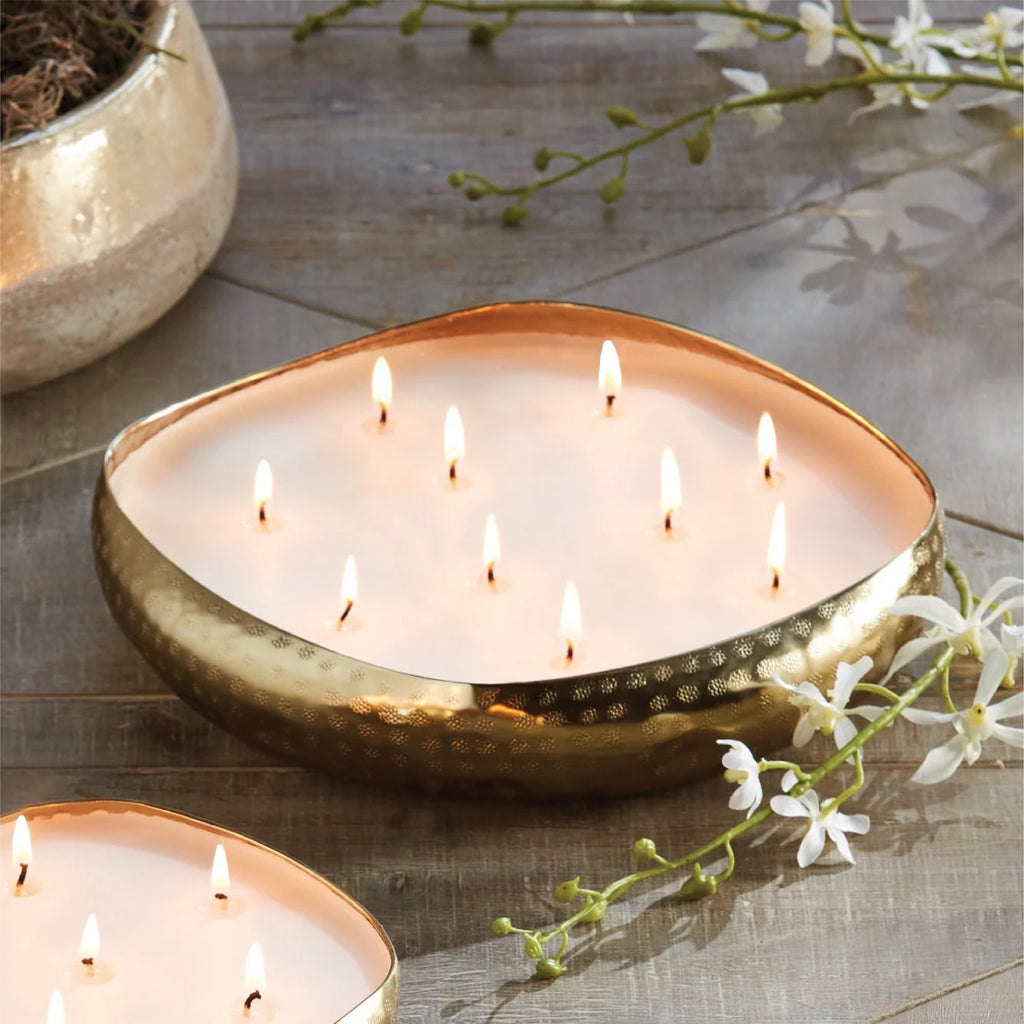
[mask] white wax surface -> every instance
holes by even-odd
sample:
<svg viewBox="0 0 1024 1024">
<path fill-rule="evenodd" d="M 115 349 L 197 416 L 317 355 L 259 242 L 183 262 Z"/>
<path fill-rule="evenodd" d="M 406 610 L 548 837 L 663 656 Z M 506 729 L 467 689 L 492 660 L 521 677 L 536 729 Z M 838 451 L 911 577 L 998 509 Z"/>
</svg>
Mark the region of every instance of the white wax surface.
<svg viewBox="0 0 1024 1024">
<path fill-rule="evenodd" d="M 115 498 L 147 538 L 191 576 L 232 603 L 298 636 L 368 662 L 435 679 L 481 683 L 549 678 L 560 673 L 601 671 L 678 654 L 754 629 L 843 590 L 900 554 L 926 525 L 932 509 L 923 487 L 893 453 L 848 418 L 768 377 L 702 354 L 616 337 L 625 381 L 612 418 L 606 418 L 596 382 L 601 338 L 519 334 L 412 343 L 383 349 L 394 374 L 394 398 L 386 431 L 378 434 L 369 383 L 377 348 L 294 370 L 208 406 L 158 434 L 125 460 L 111 477 Z M 584 629 L 571 671 L 562 666 L 558 624 L 562 593 L 569 578 L 578 584 Z M 684 494 L 671 541 L 661 529 L 660 456 L 666 443 L 676 451 Z M 787 505 L 789 555 L 781 589 L 772 599 L 765 555 L 772 514 L 779 499 Z M 442 435 L 446 409 L 454 402 L 465 424 L 467 451 L 456 490 L 448 483 Z M 270 533 L 259 531 L 251 505 L 253 475 L 259 458 L 269 460 L 276 481 Z M 755 434 L 764 409 L 773 413 L 778 435 L 777 485 L 767 486 L 756 458 Z M 335 629 L 342 569 L 349 553 L 358 559 L 360 596 L 345 631 Z M 487 512 L 495 513 L 502 541 L 496 593 L 483 583 L 482 544 Z"/>
<path fill-rule="evenodd" d="M 69 1024 L 183 1024 L 241 1024 L 245 961 L 250 944 L 259 942 L 265 955 L 267 984 L 247 1021 L 254 1024 L 332 1024 L 377 989 L 387 976 L 390 960 L 386 946 L 369 922 L 315 878 L 267 851 L 175 821 L 131 812 L 94 811 L 86 816 L 65 814 L 29 819 L 35 857 L 28 876 L 29 895 L 17 896 L 9 858 L 13 821 L 0 827 L 0 848 L 6 857 L 0 937 L 0 1019 L 11 1024 L 43 1024 L 51 991 L 62 988 Z M 90 912 L 97 914 L 101 945 L 95 980 L 89 981 L 77 957 L 81 933 Z M 233 887 L 227 909 L 211 897 L 208 878 L 217 841 L 225 845 Z"/>
</svg>

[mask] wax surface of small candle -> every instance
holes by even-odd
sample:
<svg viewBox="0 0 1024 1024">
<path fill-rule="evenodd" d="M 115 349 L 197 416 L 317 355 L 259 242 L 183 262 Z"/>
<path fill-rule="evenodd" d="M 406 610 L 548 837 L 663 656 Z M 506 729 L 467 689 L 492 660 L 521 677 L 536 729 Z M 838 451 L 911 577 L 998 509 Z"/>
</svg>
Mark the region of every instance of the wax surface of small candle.
<svg viewBox="0 0 1024 1024">
<path fill-rule="evenodd" d="M 120 1022 L 229 1024 L 242 1018 L 243 963 L 256 936 L 271 970 L 273 1024 L 328 1024 L 340 1018 L 379 987 L 388 972 L 389 956 L 373 925 L 307 873 L 260 848 L 229 836 L 221 839 L 235 875 L 232 898 L 240 899 L 239 913 L 222 915 L 209 894 L 211 833 L 172 820 L 124 810 L 33 817 L 31 825 L 40 865 L 45 864 L 45 882 L 31 899 L 15 898 L 9 884 L 0 896 L 0 1021 L 30 1024 L 43 1018 L 41 1002 L 56 980 L 68 979 L 63 988 L 69 1024 L 110 1024 Z M 75 958 L 77 931 L 94 908 L 102 922 L 102 964 L 113 973 L 103 984 L 90 983 Z M 0 836 L 5 843 L 12 839 L 13 823 L 4 823 Z"/>
<path fill-rule="evenodd" d="M 27 874 L 32 862 L 32 847 L 29 827 L 24 816 L 20 814 L 16 819 L 12 840 L 12 863 L 16 879 L 23 884 L 27 879 Z"/>
<path fill-rule="evenodd" d="M 49 1001 L 46 1018 L 46 1024 L 66 1024 L 66 1018 L 63 998 L 60 989 L 53 991 Z"/>
<path fill-rule="evenodd" d="M 769 412 L 763 412 L 758 423 L 757 438 L 758 458 L 766 479 L 771 479 L 772 465 L 777 456 L 777 439 L 773 420 Z"/>
<path fill-rule="evenodd" d="M 682 505 L 681 483 L 680 474 L 677 461 L 671 448 L 665 447 L 662 452 L 661 469 L 661 509 L 666 529 L 671 528 L 671 515 Z"/>
<path fill-rule="evenodd" d="M 608 671 L 713 644 L 830 597 L 900 554 L 925 526 L 932 508 L 920 484 L 895 456 L 850 419 L 766 376 L 693 352 L 615 338 L 629 390 L 628 408 L 611 423 L 595 413 L 595 371 L 603 337 L 517 332 L 389 347 L 388 359 L 401 385 L 402 430 L 376 437 L 367 433 L 367 383 L 376 353 L 361 353 L 311 364 L 206 406 L 153 437 L 119 465 L 110 482 L 119 503 L 155 547 L 214 592 L 283 630 L 362 660 L 429 678 L 487 683 L 551 678 L 558 605 L 566 579 L 575 580 L 586 610 L 585 670 Z M 778 493 L 762 481 L 753 435 L 762 410 L 770 408 L 785 447 L 785 497 L 791 535 L 800 539 L 776 599 L 765 597 L 765 542 Z M 284 526 L 269 539 L 239 526 L 237 508 L 250 468 L 259 456 L 269 459 L 289 500 Z M 652 468 L 667 443 L 686 466 L 685 538 L 671 545 L 652 545 L 658 497 Z M 464 417 L 473 451 L 464 490 L 443 486 L 439 424 L 453 401 Z M 490 511 L 498 513 L 510 587 L 497 602 L 480 593 L 480 530 Z M 340 549 L 360 552 L 360 630 L 336 630 L 338 576 L 329 554 Z"/>
<path fill-rule="evenodd" d="M 391 407 L 393 386 L 390 367 L 386 359 L 382 356 L 375 361 L 372 376 L 372 395 L 375 402 L 381 407 L 381 423 L 386 422 L 388 413 Z"/>
<path fill-rule="evenodd" d="M 215 851 L 211 870 L 210 885 L 211 894 L 217 899 L 227 899 L 230 894 L 230 875 L 226 853 L 223 844 L 217 844 Z"/>
</svg>

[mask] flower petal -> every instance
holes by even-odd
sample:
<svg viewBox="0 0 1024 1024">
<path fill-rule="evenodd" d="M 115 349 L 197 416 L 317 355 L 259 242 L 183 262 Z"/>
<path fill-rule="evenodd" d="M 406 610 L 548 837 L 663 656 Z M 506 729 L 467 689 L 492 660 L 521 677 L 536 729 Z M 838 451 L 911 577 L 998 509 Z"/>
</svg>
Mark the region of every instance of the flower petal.
<svg viewBox="0 0 1024 1024">
<path fill-rule="evenodd" d="M 816 861 L 821 854 L 824 847 L 825 837 L 825 831 L 817 821 L 812 821 L 799 847 L 797 858 L 799 867 L 804 868 Z"/>
<path fill-rule="evenodd" d="M 798 747 L 805 746 L 812 738 L 816 730 L 808 715 L 806 714 L 801 714 L 794 731 L 792 745 Z"/>
<path fill-rule="evenodd" d="M 787 770 L 782 777 L 780 784 L 783 793 L 787 793 L 796 785 L 798 780 L 796 774 L 791 770 Z"/>
<path fill-rule="evenodd" d="M 999 603 L 998 599 L 1007 591 L 1019 587 L 1024 587 L 1024 579 L 1004 575 L 991 585 L 979 599 L 978 604 L 978 609 L 986 609 Z"/>
<path fill-rule="evenodd" d="M 851 851 L 848 839 L 839 829 L 834 828 L 830 828 L 826 831 L 829 837 L 835 845 L 842 858 L 852 865 L 856 863 Z"/>
<path fill-rule="evenodd" d="M 966 628 L 967 624 L 963 617 L 943 599 L 932 595 L 909 595 L 897 600 L 889 611 L 890 615 L 906 615 L 918 617 L 939 626 L 951 634 L 958 634 Z"/>
<path fill-rule="evenodd" d="M 862 835 L 868 833 L 870 826 L 870 820 L 868 816 L 863 814 L 847 815 L 837 811 L 833 815 L 833 820 L 835 823 L 833 827 L 842 831 Z"/>
<path fill-rule="evenodd" d="M 1024 714 L 1024 692 L 1019 692 L 1005 700 L 988 708 L 988 717 L 996 722 L 1006 718 L 1019 717 Z"/>
<path fill-rule="evenodd" d="M 809 813 L 807 806 L 798 799 L 785 795 L 775 795 L 770 802 L 770 806 L 775 813 L 786 817 L 807 817 Z"/>
<path fill-rule="evenodd" d="M 1024 749 L 1024 729 L 1007 726 L 995 722 L 992 726 L 992 735 L 999 739 L 1003 742 L 1020 749 Z"/>
<path fill-rule="evenodd" d="M 858 730 L 855 724 L 847 717 L 841 717 L 836 722 L 833 735 L 838 750 L 844 747 L 857 735 Z"/>
<path fill-rule="evenodd" d="M 835 677 L 836 681 L 832 693 L 832 704 L 838 710 L 845 708 L 852 694 L 854 686 L 873 668 L 873 661 L 869 656 L 864 656 L 852 665 L 841 661 L 837 667 Z"/>
<path fill-rule="evenodd" d="M 875 721 L 886 709 L 882 707 L 867 705 L 861 705 L 848 709 L 847 715 L 857 715 L 871 721 Z"/>
<path fill-rule="evenodd" d="M 900 716 L 916 724 L 931 725 L 951 722 L 960 716 L 958 712 L 952 713 L 931 711 L 908 706 L 902 712 Z"/>
<path fill-rule="evenodd" d="M 758 95 L 768 91 L 768 83 L 764 75 L 759 73 L 736 68 L 724 68 L 720 71 L 725 78 L 751 95 Z"/>
<path fill-rule="evenodd" d="M 932 637 L 924 636 L 912 640 L 904 644 L 896 653 L 882 682 L 883 685 L 901 669 L 914 660 L 926 651 L 944 642 L 944 637 Z"/>
<path fill-rule="evenodd" d="M 986 659 L 978 681 L 974 700 L 976 704 L 981 704 L 987 707 L 995 694 L 1006 673 L 1009 663 L 1008 656 L 1001 647 L 995 647 Z"/>
<path fill-rule="evenodd" d="M 950 777 L 960 765 L 967 753 L 968 741 L 963 735 L 957 735 L 944 744 L 931 750 L 910 780 L 927 785 L 938 783 Z"/>
</svg>

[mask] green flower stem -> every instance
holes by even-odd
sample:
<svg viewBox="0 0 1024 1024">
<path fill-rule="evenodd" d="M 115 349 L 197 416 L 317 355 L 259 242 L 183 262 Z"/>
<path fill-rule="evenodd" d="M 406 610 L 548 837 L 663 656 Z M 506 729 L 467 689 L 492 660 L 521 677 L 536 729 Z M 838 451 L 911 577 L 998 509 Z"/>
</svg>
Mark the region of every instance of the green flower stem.
<svg viewBox="0 0 1024 1024">
<path fill-rule="evenodd" d="M 943 700 L 947 710 L 952 713 L 956 713 L 958 709 L 952 699 L 950 691 L 949 666 L 942 672 L 940 683 L 940 689 Z"/>
<path fill-rule="evenodd" d="M 1004 89 L 1024 94 L 1024 82 L 1005 82 L 985 76 L 963 72 L 941 75 L 902 71 L 879 73 L 867 71 L 854 75 L 796 86 L 770 89 L 764 93 L 736 98 L 695 110 L 650 129 L 622 144 L 586 158 L 559 172 L 533 182 L 508 186 L 501 186 L 480 175 L 466 172 L 464 176 L 482 184 L 492 196 L 527 198 L 538 191 L 549 188 L 604 162 L 625 156 L 700 119 L 715 117 L 722 111 L 739 111 L 762 106 L 802 101 L 813 102 L 831 93 L 843 90 L 883 84 L 932 84 L 951 88 L 962 85 Z"/>
<path fill-rule="evenodd" d="M 770 761 L 762 758 L 759 763 L 759 767 L 762 772 L 766 770 L 787 770 L 792 771 L 799 781 L 806 781 L 810 775 L 794 762 L 778 760 Z"/>
<path fill-rule="evenodd" d="M 854 691 L 868 693 L 885 698 L 894 703 L 899 699 L 898 695 L 889 690 L 885 687 L 869 683 L 858 683 L 854 685 Z"/>
<path fill-rule="evenodd" d="M 717 881 L 727 879 L 736 867 L 732 842 L 768 819 L 773 813 L 770 803 L 706 844 L 675 860 L 667 860 L 657 855 L 655 866 L 636 871 L 612 882 L 601 890 L 589 890 L 583 907 L 550 929 L 524 932 L 517 928 L 510 929 L 532 938 L 542 946 L 556 938 L 560 940 L 559 950 L 553 959 L 558 968 L 567 948 L 569 932 L 576 925 L 584 922 L 594 899 L 609 904 L 619 899 L 638 883 L 687 868 L 699 873 L 694 866 L 711 854 L 723 848 L 728 858 L 728 866 Z M 788 792 L 795 798 L 813 787 L 852 757 L 854 761 L 855 778 L 849 787 L 822 807 L 823 812 L 834 809 L 861 788 L 864 780 L 862 748 L 879 732 L 890 725 L 904 710 L 915 702 L 937 679 L 947 674 L 956 653 L 948 644 L 930 667 L 872 722 L 868 723 L 853 739 L 811 772 L 799 772 L 800 781 Z M 946 559 L 945 567 L 958 592 L 962 613 L 966 618 L 973 611 L 973 597 L 968 581 L 952 559 Z M 762 766 L 796 768 L 790 762 L 762 762 Z"/>
</svg>

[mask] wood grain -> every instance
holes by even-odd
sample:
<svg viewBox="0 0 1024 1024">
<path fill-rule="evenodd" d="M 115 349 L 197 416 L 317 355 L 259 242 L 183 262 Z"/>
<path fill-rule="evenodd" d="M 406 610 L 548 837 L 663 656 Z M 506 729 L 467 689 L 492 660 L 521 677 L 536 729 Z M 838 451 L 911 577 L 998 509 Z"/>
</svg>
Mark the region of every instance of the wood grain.
<svg viewBox="0 0 1024 1024">
<path fill-rule="evenodd" d="M 451 169 L 483 170 L 502 182 L 532 177 L 531 156 L 541 144 L 590 152 L 615 144 L 621 137 L 600 112 L 614 103 L 626 103 L 645 119 L 661 120 L 727 93 L 718 58 L 691 54 L 698 32 L 686 25 L 639 32 L 621 25 L 595 34 L 574 29 L 510 32 L 492 53 L 467 47 L 463 30 L 441 28 L 409 41 L 388 30 L 338 32 L 295 48 L 276 31 L 239 28 L 209 30 L 209 39 L 234 109 L 240 140 L 242 168 L 238 212 L 214 268 L 218 275 L 360 320 L 393 323 L 482 302 L 552 296 L 649 259 L 703 242 L 892 174 L 944 160 L 1006 133 L 1008 114 L 967 118 L 945 105 L 921 119 L 897 111 L 846 123 L 864 97 L 842 96 L 791 112 L 781 133 L 758 143 L 758 160 L 750 160 L 750 119 L 724 120 L 715 130 L 715 151 L 705 166 L 689 167 L 677 141 L 635 155 L 627 196 L 615 209 L 604 207 L 595 194 L 614 169 L 575 179 L 537 200 L 530 222 L 518 231 L 499 228 L 497 207 L 469 203 L 445 184 Z M 777 83 L 810 75 L 797 53 L 768 47 L 746 58 Z"/>
<path fill-rule="evenodd" d="M 1018 1019 L 1024 1010 L 1024 967 L 1018 964 L 919 1004 L 893 1016 L 884 1018 L 885 1024 L 959 1024 L 968 1020 L 976 1024 L 997 1024 Z M 878 1018 L 878 1024 L 884 1019 Z"/>
</svg>

